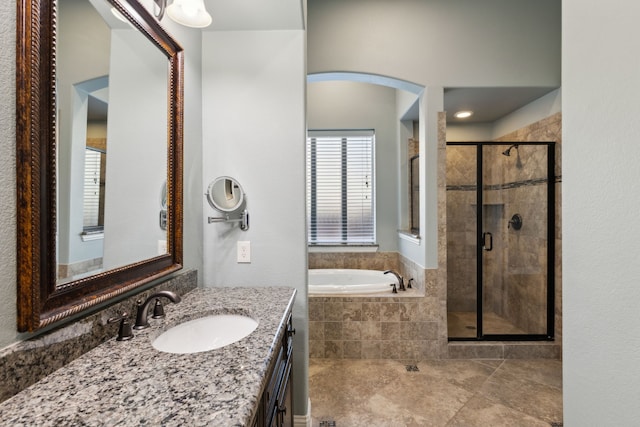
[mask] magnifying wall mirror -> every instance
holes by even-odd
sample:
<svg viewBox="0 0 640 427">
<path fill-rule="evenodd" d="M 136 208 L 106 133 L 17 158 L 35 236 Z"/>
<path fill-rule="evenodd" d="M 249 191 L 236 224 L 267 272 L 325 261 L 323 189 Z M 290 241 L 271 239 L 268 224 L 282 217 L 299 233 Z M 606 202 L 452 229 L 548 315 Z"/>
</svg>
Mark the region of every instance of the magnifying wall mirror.
<svg viewBox="0 0 640 427">
<path fill-rule="evenodd" d="M 241 186 L 235 179 L 226 176 L 217 178 L 209 185 L 207 193 L 207 200 L 212 207 L 222 212 L 233 212 L 241 208 L 244 201 L 244 192 Z"/>
<path fill-rule="evenodd" d="M 223 217 L 208 217 L 208 223 L 221 222 L 240 222 L 240 228 L 244 231 L 248 230 L 249 226 L 249 215 L 247 209 L 245 208 L 246 204 L 245 192 L 239 182 L 233 178 L 227 176 L 223 176 L 217 178 L 209 184 L 206 195 L 209 205 L 215 209 L 225 214 Z M 238 215 L 240 217 L 233 218 Z"/>
<path fill-rule="evenodd" d="M 17 113 L 18 331 L 33 331 L 115 297 L 182 268 L 182 200 L 183 50 L 137 0 L 18 0 Z M 166 183 L 165 226 L 158 226 L 158 190 Z M 158 250 L 165 240 L 167 250 Z"/>
</svg>

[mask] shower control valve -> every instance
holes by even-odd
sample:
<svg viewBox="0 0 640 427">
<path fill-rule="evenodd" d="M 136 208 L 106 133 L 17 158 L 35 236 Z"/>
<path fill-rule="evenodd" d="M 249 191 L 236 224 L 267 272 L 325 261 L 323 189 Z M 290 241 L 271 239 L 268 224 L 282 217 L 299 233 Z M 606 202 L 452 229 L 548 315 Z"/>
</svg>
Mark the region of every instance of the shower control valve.
<svg viewBox="0 0 640 427">
<path fill-rule="evenodd" d="M 523 222 L 521 215 L 516 213 L 512 216 L 511 220 L 509 220 L 508 224 L 508 228 L 512 228 L 515 230 L 519 230 L 522 228 Z"/>
</svg>

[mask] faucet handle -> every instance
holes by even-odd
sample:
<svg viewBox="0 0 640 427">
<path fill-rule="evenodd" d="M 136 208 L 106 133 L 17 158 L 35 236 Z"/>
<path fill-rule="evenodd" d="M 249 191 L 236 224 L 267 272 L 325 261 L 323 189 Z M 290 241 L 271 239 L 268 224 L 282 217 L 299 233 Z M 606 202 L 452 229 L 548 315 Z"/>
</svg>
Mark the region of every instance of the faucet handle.
<svg viewBox="0 0 640 427">
<path fill-rule="evenodd" d="M 137 330 L 142 329 L 149 327 L 149 324 L 147 318 L 147 304 L 141 299 L 137 299 L 135 305 L 136 303 L 136 320 L 133 328 Z"/>
<path fill-rule="evenodd" d="M 126 341 L 132 339 L 134 336 L 132 330 L 131 324 L 129 320 L 127 311 L 122 313 L 122 314 L 116 317 L 110 318 L 107 321 L 108 324 L 114 323 L 120 321 L 118 332 L 117 341 Z"/>
<path fill-rule="evenodd" d="M 156 298 L 155 300 L 152 317 L 153 319 L 157 319 L 164 318 L 165 314 L 163 306 L 161 301 L 160 298 Z"/>
<path fill-rule="evenodd" d="M 410 279 L 409 280 L 407 284 L 407 288 L 412 288 L 412 282 L 415 280 L 412 278 Z"/>
</svg>

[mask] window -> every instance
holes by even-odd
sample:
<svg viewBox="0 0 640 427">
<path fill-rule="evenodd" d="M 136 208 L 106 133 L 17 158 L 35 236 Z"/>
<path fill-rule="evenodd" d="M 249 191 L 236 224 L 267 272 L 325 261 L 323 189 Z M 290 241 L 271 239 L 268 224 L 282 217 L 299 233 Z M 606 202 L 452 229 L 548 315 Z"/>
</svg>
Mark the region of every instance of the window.
<svg viewBox="0 0 640 427">
<path fill-rule="evenodd" d="M 365 131 L 309 131 L 307 142 L 307 191 L 308 237 L 309 244 L 376 244 L 375 224 L 375 201 L 374 170 L 375 136 L 372 130 Z"/>
<path fill-rule="evenodd" d="M 410 158 L 410 229 L 412 234 L 419 235 L 420 231 L 420 211 L 419 206 L 420 192 L 419 169 L 419 155 L 416 155 Z"/>
<path fill-rule="evenodd" d="M 105 196 L 104 192 L 105 186 L 105 179 L 104 179 L 106 155 L 99 150 L 88 146 L 85 150 L 84 189 L 83 212 L 83 226 L 84 232 L 101 231 L 104 225 L 104 204 Z"/>
</svg>

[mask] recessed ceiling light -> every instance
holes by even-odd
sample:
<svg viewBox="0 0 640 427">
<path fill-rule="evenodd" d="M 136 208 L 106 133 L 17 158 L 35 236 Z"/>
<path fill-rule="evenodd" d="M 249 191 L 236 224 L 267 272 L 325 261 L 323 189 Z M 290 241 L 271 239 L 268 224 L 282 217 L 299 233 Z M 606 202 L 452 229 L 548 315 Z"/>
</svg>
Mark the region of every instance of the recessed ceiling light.
<svg viewBox="0 0 640 427">
<path fill-rule="evenodd" d="M 473 115 L 473 113 L 472 111 L 464 110 L 463 111 L 459 111 L 454 114 L 454 117 L 462 119 L 465 118 L 467 118 Z"/>
</svg>

